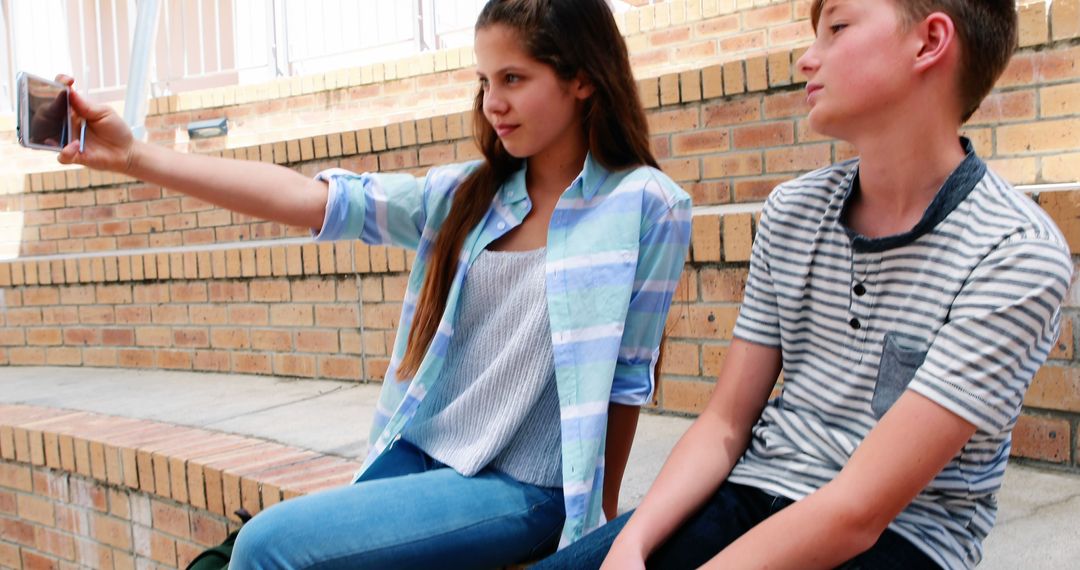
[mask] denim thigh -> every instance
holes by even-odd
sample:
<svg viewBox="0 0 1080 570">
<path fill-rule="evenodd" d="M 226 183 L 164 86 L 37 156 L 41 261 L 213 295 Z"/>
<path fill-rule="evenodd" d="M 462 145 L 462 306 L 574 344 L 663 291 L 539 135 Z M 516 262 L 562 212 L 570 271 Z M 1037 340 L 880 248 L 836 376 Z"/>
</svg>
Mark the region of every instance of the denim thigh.
<svg viewBox="0 0 1080 570">
<path fill-rule="evenodd" d="M 561 489 L 539 487 L 522 483 L 504 474 L 489 469 L 468 478 L 423 456 L 418 458 L 408 444 L 385 453 L 356 484 L 289 500 L 264 511 L 244 526 L 238 538 L 230 568 L 242 570 L 248 568 L 366 568 L 495 568 L 541 556 L 556 547 L 565 516 Z"/>
<path fill-rule="evenodd" d="M 698 568 L 759 523 L 793 503 L 791 499 L 775 496 L 753 487 L 725 482 L 703 506 L 686 520 L 647 560 L 646 568 L 663 570 Z M 934 562 L 911 543 L 893 531 L 887 530 L 869 550 L 840 566 L 841 570 L 897 569 L 927 570 L 939 568 Z M 611 545 L 632 513 L 626 513 L 535 566 L 534 570 L 569 569 L 592 569 L 599 568 Z"/>
<path fill-rule="evenodd" d="M 697 568 L 774 511 L 787 505 L 775 501 L 783 501 L 753 488 L 725 482 L 708 501 L 681 526 L 647 561 L 648 568 Z M 632 514 L 625 513 L 535 566 L 534 570 L 565 569 L 592 569 L 599 568 L 611 545 Z"/>
</svg>

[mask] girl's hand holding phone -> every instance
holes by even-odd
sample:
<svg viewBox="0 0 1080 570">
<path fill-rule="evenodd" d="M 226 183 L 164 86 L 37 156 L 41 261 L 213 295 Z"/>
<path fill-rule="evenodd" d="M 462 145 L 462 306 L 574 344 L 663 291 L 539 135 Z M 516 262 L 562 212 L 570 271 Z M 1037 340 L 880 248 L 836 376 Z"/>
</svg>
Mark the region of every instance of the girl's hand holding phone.
<svg viewBox="0 0 1080 570">
<path fill-rule="evenodd" d="M 86 124 L 86 132 L 82 152 L 80 152 L 80 141 L 76 138 L 62 149 L 58 158 L 61 164 L 77 164 L 100 170 L 105 170 L 122 173 L 130 173 L 135 160 L 136 146 L 132 132 L 121 117 L 109 106 L 88 102 L 73 87 L 70 91 L 70 103 L 73 114 Z M 58 75 L 55 80 L 71 87 L 75 79 L 65 75 Z"/>
</svg>

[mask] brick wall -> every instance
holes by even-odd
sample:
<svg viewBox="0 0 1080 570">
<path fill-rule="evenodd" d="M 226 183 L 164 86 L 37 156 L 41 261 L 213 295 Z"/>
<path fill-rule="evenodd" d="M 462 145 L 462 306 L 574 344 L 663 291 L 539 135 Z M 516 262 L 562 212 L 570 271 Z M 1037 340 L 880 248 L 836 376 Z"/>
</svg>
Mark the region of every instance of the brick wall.
<svg viewBox="0 0 1080 570">
<path fill-rule="evenodd" d="M 5 307 L 0 324 L 0 363 L 11 365 L 117 366 L 236 372 L 379 381 L 384 373 L 411 256 L 396 248 L 370 248 L 358 243 L 303 245 L 289 240 L 307 233 L 224 212 L 178 194 L 118 176 L 80 169 L 28 175 L 24 192 L 0 197 L 2 209 L 22 219 L 14 243 L 23 257 L 0 265 Z M 803 48 L 769 46 L 722 63 L 706 63 L 639 81 L 653 135 L 653 146 L 665 170 L 693 194 L 696 207 L 691 254 L 669 322 L 668 356 L 656 410 L 673 413 L 697 414 L 712 389 L 740 301 L 759 202 L 776 183 L 853 154 L 848 145 L 820 137 L 806 127 L 802 79 L 793 65 Z M 1057 0 L 1049 13 L 1044 2 L 1023 8 L 1023 46 L 990 98 L 965 129 L 982 156 L 1015 184 L 1077 182 L 1080 172 L 1080 0 Z M 210 153 L 284 164 L 308 174 L 333 165 L 360 170 L 423 172 L 428 166 L 475 157 L 465 112 L 445 114 L 303 137 L 288 136 Z M 1062 339 L 1031 388 L 1015 437 L 1014 455 L 1080 471 L 1077 443 L 1080 397 L 1073 330 L 1080 303 L 1075 293 L 1067 304 Z M 1034 196 L 1064 230 L 1075 254 L 1080 252 L 1080 191 L 1062 191 Z M 737 13 L 739 22 L 776 16 L 761 32 L 768 38 L 804 12 L 806 2 L 770 2 Z M 661 27 L 638 13 L 639 34 L 667 33 L 673 26 Z M 719 12 L 691 25 L 717 24 L 731 13 Z M 348 99 L 337 89 L 326 92 L 327 102 Z M 187 101 L 176 97 L 158 105 L 175 106 Z"/>
<path fill-rule="evenodd" d="M 360 464 L 339 458 L 253 438 L 130 418 L 29 406 L 0 405 L 0 568 L 93 568 L 98 569 L 183 568 L 201 551 L 220 542 L 240 522 L 233 512 L 241 506 L 253 514 L 283 500 L 347 483 Z"/>
<path fill-rule="evenodd" d="M 8 461 L 0 461 L 0 568 L 104 568 L 120 570 L 147 567 L 148 563 L 169 568 L 182 568 L 201 551 L 222 541 L 226 536 L 228 523 L 224 517 L 126 488 L 111 486 L 92 478 Z"/>
</svg>

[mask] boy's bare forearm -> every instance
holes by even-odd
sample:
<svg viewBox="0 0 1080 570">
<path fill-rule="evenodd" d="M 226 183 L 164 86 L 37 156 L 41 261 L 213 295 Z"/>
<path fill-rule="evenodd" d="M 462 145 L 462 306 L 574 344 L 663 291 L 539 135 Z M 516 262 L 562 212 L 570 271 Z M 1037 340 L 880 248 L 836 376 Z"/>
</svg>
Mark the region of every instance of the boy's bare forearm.
<svg viewBox="0 0 1080 570">
<path fill-rule="evenodd" d="M 975 433 L 975 426 L 946 409 L 915 392 L 910 391 L 904 394 L 863 441 L 838 476 L 832 481 L 804 499 L 780 511 L 752 529 L 710 561 L 706 568 L 764 567 L 775 568 L 833 568 L 873 546 L 887 527 L 960 451 Z"/>
<path fill-rule="evenodd" d="M 616 541 L 615 546 L 631 548 L 646 557 L 660 544 L 695 510 L 710 497 L 726 478 L 748 445 L 753 425 L 758 419 L 779 374 L 781 361 L 779 349 L 759 345 L 736 339 L 729 348 L 713 394 L 706 408 L 676 445 L 646 497 Z"/>
<path fill-rule="evenodd" d="M 290 225 L 318 229 L 323 223 L 328 194 L 326 183 L 308 178 L 288 168 L 267 163 L 233 160 L 176 152 L 159 146 L 136 142 L 127 174 L 153 184 L 177 191 L 230 210 L 260 218 Z"/>
<path fill-rule="evenodd" d="M 643 501 L 616 540 L 616 546 L 626 546 L 640 552 L 642 558 L 646 558 L 693 512 L 710 497 L 725 479 L 744 450 L 749 439 L 749 432 L 738 434 L 718 415 L 706 410 L 679 440 Z"/>
</svg>

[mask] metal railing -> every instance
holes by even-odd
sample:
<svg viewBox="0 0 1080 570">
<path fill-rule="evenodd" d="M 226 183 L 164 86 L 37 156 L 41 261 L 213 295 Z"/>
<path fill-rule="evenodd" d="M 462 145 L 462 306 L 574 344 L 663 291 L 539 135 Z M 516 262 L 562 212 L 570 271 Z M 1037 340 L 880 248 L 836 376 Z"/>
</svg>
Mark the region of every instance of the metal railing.
<svg viewBox="0 0 1080 570">
<path fill-rule="evenodd" d="M 472 25 L 485 0 L 162 0 L 149 76 L 152 96 L 159 96 L 194 89 L 264 81 L 276 77 L 320 72 L 405 57 L 428 50 L 465 45 L 472 42 Z M 16 71 L 27 71 L 50 78 L 59 71 L 74 74 L 83 90 L 99 100 L 121 100 L 128 79 L 138 0 L 0 0 L 0 112 L 11 112 L 14 104 L 13 84 Z"/>
</svg>

